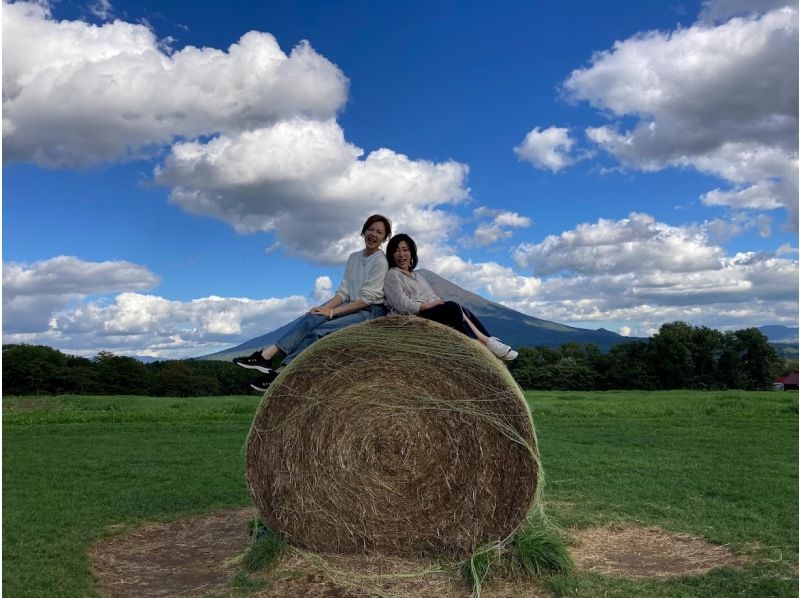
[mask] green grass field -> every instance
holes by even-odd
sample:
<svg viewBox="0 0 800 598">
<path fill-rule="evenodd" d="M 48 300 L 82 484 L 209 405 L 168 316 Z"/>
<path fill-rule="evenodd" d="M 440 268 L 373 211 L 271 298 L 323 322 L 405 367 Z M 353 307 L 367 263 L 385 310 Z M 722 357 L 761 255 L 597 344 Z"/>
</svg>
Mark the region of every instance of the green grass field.
<svg viewBox="0 0 800 598">
<path fill-rule="evenodd" d="M 582 573 L 547 578 L 544 583 L 557 594 L 581 596 L 796 596 L 798 540 L 798 406 L 796 393 L 694 392 L 539 392 L 527 394 L 532 406 L 546 478 L 545 507 L 551 518 L 567 528 L 620 522 L 659 526 L 671 531 L 696 533 L 750 557 L 752 564 L 740 570 L 724 568 L 706 575 L 663 582 L 629 581 Z M 139 397 L 3 398 L 3 591 L 9 596 L 96 596 L 86 551 L 96 539 L 144 521 L 173 519 L 217 509 L 249 504 L 243 469 L 243 445 L 259 399 L 245 396 L 178 399 Z"/>
</svg>

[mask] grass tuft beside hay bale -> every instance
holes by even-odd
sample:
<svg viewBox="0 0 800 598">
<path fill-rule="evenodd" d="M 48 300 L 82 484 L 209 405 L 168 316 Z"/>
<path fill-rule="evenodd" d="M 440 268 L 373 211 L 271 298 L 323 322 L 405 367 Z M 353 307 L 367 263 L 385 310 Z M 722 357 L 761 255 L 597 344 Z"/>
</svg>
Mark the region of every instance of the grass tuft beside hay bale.
<svg viewBox="0 0 800 598">
<path fill-rule="evenodd" d="M 249 572 L 254 572 L 267 568 L 276 562 L 280 556 L 285 546 L 285 540 L 282 535 L 268 528 L 260 520 L 256 519 L 251 524 L 251 541 L 244 554 L 241 561 L 242 567 Z"/>
<path fill-rule="evenodd" d="M 256 414 L 247 443 L 247 481 L 256 504 L 267 527 L 282 532 L 290 543 L 317 551 L 409 555 L 429 554 L 465 558 L 485 543 L 507 540 L 523 522 L 538 498 L 540 471 L 535 434 L 529 408 L 507 368 L 480 344 L 444 326 L 415 317 L 389 316 L 354 326 L 325 337 L 304 351 L 272 384 Z"/>
<path fill-rule="evenodd" d="M 461 565 L 461 574 L 473 591 L 472 597 L 480 598 L 483 584 L 498 577 L 515 579 L 534 578 L 544 574 L 563 573 L 571 571 L 574 567 L 574 563 L 567 547 L 568 539 L 566 532 L 548 520 L 540 504 L 536 504 L 529 513 L 524 524 L 516 531 L 511 539 L 504 543 L 494 543 L 481 546 L 467 559 Z"/>
<path fill-rule="evenodd" d="M 530 513 L 526 522 L 514 535 L 508 545 L 508 562 L 512 573 L 534 577 L 547 573 L 564 573 L 570 571 L 575 565 L 567 547 L 568 538 L 565 532 L 548 521 L 542 509 L 539 505 Z"/>
</svg>

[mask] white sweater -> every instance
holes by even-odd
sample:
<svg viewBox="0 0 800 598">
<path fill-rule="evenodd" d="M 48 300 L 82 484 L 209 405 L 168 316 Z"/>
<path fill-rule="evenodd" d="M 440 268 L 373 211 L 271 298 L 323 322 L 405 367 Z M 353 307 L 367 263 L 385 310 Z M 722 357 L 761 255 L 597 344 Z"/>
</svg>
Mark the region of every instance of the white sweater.
<svg viewBox="0 0 800 598">
<path fill-rule="evenodd" d="M 384 281 L 388 268 L 388 264 L 385 255 L 382 251 L 377 251 L 368 257 L 364 255 L 364 249 L 351 254 L 348 258 L 347 264 L 343 278 L 336 292 L 345 303 L 361 300 L 368 304 L 379 304 L 384 302 Z"/>
<path fill-rule="evenodd" d="M 392 311 L 397 313 L 418 315 L 421 304 L 440 300 L 423 276 L 415 271 L 409 274 L 395 267 L 390 269 L 386 275 L 384 283 L 384 289 L 386 300 Z"/>
</svg>

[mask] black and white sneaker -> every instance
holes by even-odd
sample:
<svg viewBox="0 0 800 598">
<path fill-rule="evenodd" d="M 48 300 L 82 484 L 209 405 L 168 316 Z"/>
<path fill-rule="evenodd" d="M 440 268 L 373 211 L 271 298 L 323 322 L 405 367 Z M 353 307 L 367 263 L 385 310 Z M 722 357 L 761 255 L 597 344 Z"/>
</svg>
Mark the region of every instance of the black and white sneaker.
<svg viewBox="0 0 800 598">
<path fill-rule="evenodd" d="M 518 352 L 514 350 L 509 346 L 503 343 L 497 337 L 490 337 L 487 346 L 492 353 L 500 359 L 506 361 L 512 361 L 518 356 Z"/>
<path fill-rule="evenodd" d="M 250 384 L 251 388 L 257 391 L 263 392 L 267 390 L 271 383 L 278 375 L 278 371 L 273 370 L 268 374 L 266 374 Z"/>
<path fill-rule="evenodd" d="M 263 357 L 260 350 L 259 350 L 246 357 L 238 357 L 233 359 L 232 362 L 241 367 L 248 369 L 253 369 L 265 374 L 268 374 L 275 371 L 270 367 L 271 363 Z"/>
</svg>

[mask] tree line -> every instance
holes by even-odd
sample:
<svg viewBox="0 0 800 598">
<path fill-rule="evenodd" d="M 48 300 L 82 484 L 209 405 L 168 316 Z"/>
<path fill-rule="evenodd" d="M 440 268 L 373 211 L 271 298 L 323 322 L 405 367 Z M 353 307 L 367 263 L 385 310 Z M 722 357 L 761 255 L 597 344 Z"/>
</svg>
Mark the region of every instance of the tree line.
<svg viewBox="0 0 800 598">
<path fill-rule="evenodd" d="M 90 359 L 66 354 L 47 346 L 18 344 L 3 346 L 3 393 L 7 395 L 70 394 L 171 396 L 175 397 L 233 395 L 251 393 L 248 383 L 253 374 L 228 362 L 197 360 L 158 361 L 146 364 L 132 357 L 118 356 L 105 351 Z"/>
<path fill-rule="evenodd" d="M 560 390 L 614 390 L 722 389 L 771 390 L 775 376 L 797 370 L 797 362 L 782 360 L 763 333 L 755 328 L 723 332 L 706 327 L 693 326 L 684 322 L 674 322 L 661 325 L 659 332 L 646 341 L 622 343 L 603 353 L 594 345 L 566 344 L 558 348 L 522 348 L 517 359 L 508 367 L 523 389 Z"/>
<path fill-rule="evenodd" d="M 558 348 L 522 347 L 516 360 L 509 364 L 510 371 L 522 388 L 545 390 L 600 390 L 623 389 L 655 390 L 676 389 L 771 389 L 775 376 L 797 370 L 797 363 L 781 359 L 764 334 L 754 328 L 723 332 L 705 327 L 695 327 L 682 321 L 662 325 L 657 334 L 647 341 L 621 343 L 605 354 L 592 344 L 567 343 Z M 250 393 L 248 383 L 253 376 L 251 372 L 224 361 L 188 360 L 161 361 L 145 364 L 133 358 L 101 351 L 93 359 L 69 355 L 47 346 L 18 344 L 3 346 L 3 392 L 8 395 L 69 394 L 177 396 L 211 396 Z"/>
</svg>

